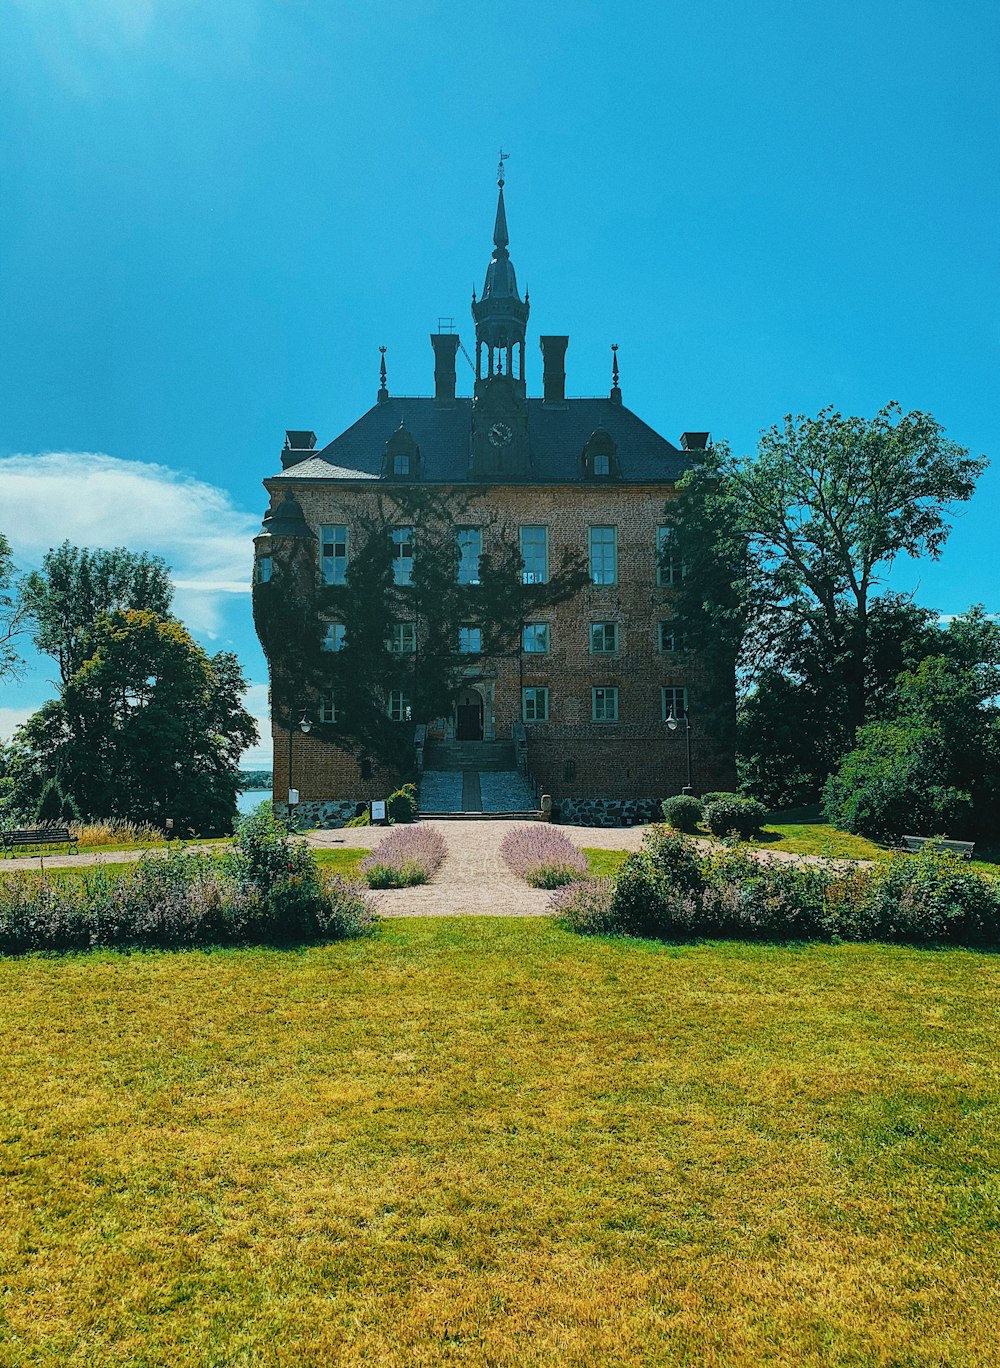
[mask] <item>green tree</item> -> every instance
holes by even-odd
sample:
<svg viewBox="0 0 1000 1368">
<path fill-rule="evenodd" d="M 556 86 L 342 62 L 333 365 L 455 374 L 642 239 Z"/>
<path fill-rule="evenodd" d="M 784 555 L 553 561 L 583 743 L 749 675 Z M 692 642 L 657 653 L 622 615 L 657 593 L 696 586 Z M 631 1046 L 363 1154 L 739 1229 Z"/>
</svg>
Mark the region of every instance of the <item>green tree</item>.
<svg viewBox="0 0 1000 1368">
<path fill-rule="evenodd" d="M 762 434 L 755 458 L 733 458 L 723 447 L 710 452 L 682 479 L 679 498 L 669 502 L 663 515 L 672 532 L 668 553 L 683 559 L 688 572 L 676 595 L 676 614 L 692 645 L 718 636 L 718 651 L 734 651 L 742 694 L 758 701 L 742 709 L 743 736 L 755 708 L 766 722 L 772 695 L 790 737 L 819 732 L 829 718 L 844 718 L 832 728 L 847 744 L 869 715 L 870 693 L 886 670 L 877 657 L 888 644 L 883 628 L 893 623 L 908 633 L 913 625 L 891 604 L 878 608 L 886 572 L 899 556 L 938 558 L 949 533 L 949 509 L 970 498 L 985 462 L 946 438 L 932 416 L 889 405 L 870 420 L 823 410 L 816 418 L 790 417 Z M 813 757 L 792 751 L 789 766 L 807 789 L 831 757 L 820 750 Z"/>
<path fill-rule="evenodd" d="M 27 613 L 23 598 L 16 593 L 14 566 L 10 543 L 6 537 L 0 532 L 0 678 L 17 673 L 21 664 L 21 660 L 16 643 L 17 638 L 25 631 Z"/>
<path fill-rule="evenodd" d="M 38 650 L 53 657 L 58 663 L 63 684 L 76 674 L 86 658 L 89 637 L 100 615 L 133 610 L 147 611 L 166 619 L 170 614 L 173 592 L 168 568 L 160 557 L 119 548 L 80 549 L 67 542 L 45 554 L 42 570 L 27 575 L 22 584 L 22 604 L 31 621 L 34 644 Z"/>
<path fill-rule="evenodd" d="M 191 638 L 181 624 L 142 610 L 101 614 L 85 642 L 83 663 L 65 684 L 59 698 L 45 703 L 15 735 L 11 767 L 14 784 L 13 805 L 25 811 L 34 808 L 46 779 L 52 775 L 87 817 L 116 817 L 158 823 L 172 817 L 177 827 L 204 834 L 231 829 L 240 782 L 239 757 L 256 739 L 256 726 L 239 701 L 246 687 L 237 660 L 229 652 L 210 657 Z"/>
<path fill-rule="evenodd" d="M 1000 813 L 1000 710 L 994 696 L 985 695 L 989 670 L 970 669 L 959 661 L 942 655 L 925 657 L 916 668 L 901 673 L 896 684 L 894 717 L 859 728 L 855 747 L 848 752 L 824 788 L 824 804 L 827 817 L 838 826 L 878 838 L 894 838 L 905 833 L 920 835 L 946 834 L 959 838 L 994 834 Z M 983 624 L 972 614 L 971 636 Z"/>
</svg>

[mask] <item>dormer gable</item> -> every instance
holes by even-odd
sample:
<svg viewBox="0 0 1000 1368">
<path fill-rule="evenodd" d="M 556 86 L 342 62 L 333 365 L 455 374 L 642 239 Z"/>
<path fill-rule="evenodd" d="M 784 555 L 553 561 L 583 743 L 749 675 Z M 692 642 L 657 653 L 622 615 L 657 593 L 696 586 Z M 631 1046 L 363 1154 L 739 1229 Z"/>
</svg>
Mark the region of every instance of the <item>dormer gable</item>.
<svg viewBox="0 0 1000 1368">
<path fill-rule="evenodd" d="M 420 477 L 420 455 L 419 448 L 412 435 L 402 423 L 399 428 L 390 436 L 385 446 L 382 467 L 381 478 L 392 481 L 412 481 Z"/>
<path fill-rule="evenodd" d="M 602 427 L 592 433 L 585 446 L 581 458 L 583 479 L 597 481 L 618 479 L 620 472 L 617 457 L 617 447 L 609 432 Z"/>
</svg>

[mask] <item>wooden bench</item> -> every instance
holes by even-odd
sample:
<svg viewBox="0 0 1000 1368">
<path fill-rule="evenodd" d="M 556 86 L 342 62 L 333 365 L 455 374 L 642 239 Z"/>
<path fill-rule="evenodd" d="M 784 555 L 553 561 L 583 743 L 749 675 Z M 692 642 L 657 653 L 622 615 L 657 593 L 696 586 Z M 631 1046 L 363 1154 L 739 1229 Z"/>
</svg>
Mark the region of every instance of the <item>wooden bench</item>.
<svg viewBox="0 0 1000 1368">
<path fill-rule="evenodd" d="M 934 849 L 947 851 L 954 854 L 963 859 L 972 859 L 975 842 L 945 840 L 938 837 L 921 837 L 904 835 L 902 839 L 902 847 L 912 853 L 917 853 L 928 844 Z"/>
<path fill-rule="evenodd" d="M 78 843 L 78 837 L 74 835 L 65 827 L 45 827 L 43 828 L 2 830 L 0 834 L 5 856 L 14 854 L 15 850 L 23 848 L 28 849 L 56 845 L 65 845 L 72 851 Z"/>
</svg>

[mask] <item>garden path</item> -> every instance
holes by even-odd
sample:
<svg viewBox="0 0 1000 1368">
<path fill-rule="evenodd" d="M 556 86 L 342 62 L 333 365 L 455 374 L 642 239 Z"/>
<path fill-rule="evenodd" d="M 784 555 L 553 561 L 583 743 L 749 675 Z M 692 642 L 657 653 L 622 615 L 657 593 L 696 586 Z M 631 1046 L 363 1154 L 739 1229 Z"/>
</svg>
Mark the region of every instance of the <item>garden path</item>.
<svg viewBox="0 0 1000 1368">
<path fill-rule="evenodd" d="M 509 916 L 538 916 L 546 914 L 550 893 L 531 888 L 511 872 L 500 855 L 500 846 L 507 831 L 523 822 L 499 820 L 479 821 L 450 820 L 427 823 L 441 831 L 449 847 L 446 859 L 432 882 L 422 886 L 379 892 L 381 911 L 388 916 L 453 916 L 476 915 Z M 638 849 L 643 828 L 612 829 L 606 828 L 561 827 L 578 845 L 614 849 Z M 310 844 L 317 848 L 374 848 L 385 835 L 385 828 L 363 827 L 310 833 Z"/>
</svg>

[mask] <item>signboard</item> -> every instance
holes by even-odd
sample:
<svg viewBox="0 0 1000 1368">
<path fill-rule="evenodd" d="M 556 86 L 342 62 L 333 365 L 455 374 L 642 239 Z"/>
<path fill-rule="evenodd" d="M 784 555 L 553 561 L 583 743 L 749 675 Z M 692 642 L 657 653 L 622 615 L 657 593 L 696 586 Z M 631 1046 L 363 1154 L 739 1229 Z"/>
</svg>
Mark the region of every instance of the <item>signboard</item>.
<svg viewBox="0 0 1000 1368">
<path fill-rule="evenodd" d="M 386 821 L 386 800 L 373 800 L 371 803 L 370 819 L 372 823 Z"/>
<path fill-rule="evenodd" d="M 299 803 L 299 790 L 291 788 L 288 791 L 288 803 L 290 807 Z"/>
</svg>

